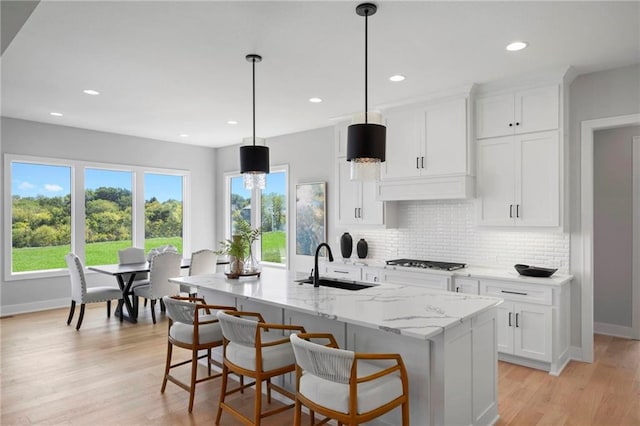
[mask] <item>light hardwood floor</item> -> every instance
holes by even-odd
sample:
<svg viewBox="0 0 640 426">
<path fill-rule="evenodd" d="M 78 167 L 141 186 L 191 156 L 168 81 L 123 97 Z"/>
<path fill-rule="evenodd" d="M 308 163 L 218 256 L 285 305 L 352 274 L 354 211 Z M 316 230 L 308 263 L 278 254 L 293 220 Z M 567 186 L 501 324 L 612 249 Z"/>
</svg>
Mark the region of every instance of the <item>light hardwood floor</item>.
<svg viewBox="0 0 640 426">
<path fill-rule="evenodd" d="M 166 353 L 167 322 L 163 314 L 158 315 L 159 323 L 153 326 L 148 308 L 142 311 L 139 324 L 120 323 L 116 318 L 107 319 L 105 304 L 88 304 L 83 325 L 78 333 L 73 326 L 66 326 L 67 309 L 61 309 L 2 318 L 0 322 L 1 344 L 1 407 L 0 424 L 5 426 L 36 424 L 59 425 L 196 425 L 213 424 L 217 408 L 219 380 L 205 382 L 197 388 L 193 414 L 187 413 L 188 393 L 169 382 L 165 394 L 159 394 Z M 595 335 L 595 362 L 591 364 L 571 362 L 559 378 L 540 371 L 505 363 L 499 364 L 499 425 L 640 425 L 640 342 Z M 265 426 L 290 425 L 293 413 L 289 410 L 264 422 Z M 238 407 L 250 414 L 252 399 L 251 392 L 233 396 Z M 223 414 L 222 425 L 240 424 L 227 414 Z M 188 353 L 176 350 L 179 356 L 188 357 Z M 415 418 L 412 424 L 421 426 Z"/>
</svg>

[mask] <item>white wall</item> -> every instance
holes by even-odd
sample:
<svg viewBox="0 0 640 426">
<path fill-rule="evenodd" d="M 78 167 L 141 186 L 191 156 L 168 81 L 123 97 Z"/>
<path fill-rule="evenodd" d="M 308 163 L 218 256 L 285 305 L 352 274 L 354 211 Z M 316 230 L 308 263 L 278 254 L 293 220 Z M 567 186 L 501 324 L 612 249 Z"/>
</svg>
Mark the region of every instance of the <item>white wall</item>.
<svg viewBox="0 0 640 426">
<path fill-rule="evenodd" d="M 191 192 L 192 208 L 191 213 L 192 235 L 191 249 L 195 250 L 213 246 L 217 239 L 215 235 L 215 213 L 214 202 L 216 151 L 211 148 L 199 147 L 135 137 L 14 119 L 2 117 L 1 125 L 2 153 L 38 156 L 164 168 L 182 169 L 191 171 Z M 49 278 L 0 282 L 0 301 L 3 314 L 67 305 L 70 293 L 68 277 Z M 114 278 L 92 273 L 91 282 L 97 284 Z M 4 278 L 4 268 L 8 266 L 3 264 L 2 280 Z M 3 235 L 11 230 L 2 229 Z"/>
<path fill-rule="evenodd" d="M 288 209 L 289 215 L 288 232 L 290 244 L 289 249 L 289 269 L 296 271 L 310 270 L 313 260 L 311 256 L 296 256 L 294 235 L 295 227 L 295 192 L 297 183 L 327 182 L 327 191 L 328 235 L 333 235 L 334 221 L 332 199 L 335 190 L 334 163 L 334 135 L 332 126 L 308 131 L 271 138 L 267 140 L 266 144 L 270 150 L 270 162 L 272 166 L 289 165 L 289 192 Z M 224 236 L 225 216 L 224 205 L 225 183 L 224 174 L 228 172 L 237 173 L 239 169 L 239 145 L 219 148 L 216 168 L 217 176 L 216 197 L 217 215 L 219 219 L 217 223 L 217 235 Z M 331 244 L 334 254 L 340 248 L 335 244 Z"/>
<path fill-rule="evenodd" d="M 571 240 L 571 263 L 570 268 L 575 277 L 572 287 L 571 298 L 571 345 L 581 347 L 581 321 L 582 317 L 581 294 L 582 243 L 581 234 L 581 177 L 580 161 L 581 157 L 581 122 L 588 120 L 632 114 L 640 112 L 640 64 L 625 67 L 588 74 L 577 77 L 570 86 L 570 117 L 569 136 L 570 164 L 569 179 Z"/>
<path fill-rule="evenodd" d="M 632 272 L 633 224 L 632 175 L 633 171 L 632 142 L 634 136 L 640 136 L 640 125 L 597 131 L 594 135 L 594 322 L 598 325 L 605 324 L 632 327 Z"/>
</svg>

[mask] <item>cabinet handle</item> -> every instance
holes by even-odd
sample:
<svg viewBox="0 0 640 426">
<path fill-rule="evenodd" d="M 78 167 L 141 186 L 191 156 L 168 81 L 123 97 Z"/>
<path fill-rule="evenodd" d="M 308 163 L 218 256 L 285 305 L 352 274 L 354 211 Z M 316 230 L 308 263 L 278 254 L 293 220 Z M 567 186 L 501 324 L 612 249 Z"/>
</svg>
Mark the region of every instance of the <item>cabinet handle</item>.
<svg viewBox="0 0 640 426">
<path fill-rule="evenodd" d="M 358 218 L 362 218 L 361 210 L 363 209 L 359 208 L 357 209 L 358 211 Z"/>
<path fill-rule="evenodd" d="M 422 156 L 421 159 L 421 168 L 424 169 L 424 156 Z"/>
<path fill-rule="evenodd" d="M 509 123 L 508 125 L 509 127 L 513 127 L 513 123 Z"/>
<path fill-rule="evenodd" d="M 523 292 L 509 291 L 505 290 L 501 290 L 502 293 L 513 294 L 518 295 L 522 295 L 524 296 L 528 295 L 527 293 Z"/>
<path fill-rule="evenodd" d="M 456 287 L 456 293 L 460 293 L 459 292 L 460 287 L 458 287 L 460 286 Z"/>
<path fill-rule="evenodd" d="M 378 276 L 374 277 L 373 281 L 376 282 L 378 282 L 378 277 L 376 277 Z"/>
<path fill-rule="evenodd" d="M 509 217 L 512 218 L 513 218 L 513 204 L 510 204 L 509 209 Z"/>
<path fill-rule="evenodd" d="M 508 315 L 508 326 L 511 327 L 512 327 L 512 312 L 509 312 Z"/>
<path fill-rule="evenodd" d="M 419 169 L 419 157 L 416 157 L 416 169 Z"/>
<path fill-rule="evenodd" d="M 357 215 L 357 208 L 354 208 L 354 218 L 355 218 L 359 217 Z"/>
<path fill-rule="evenodd" d="M 334 270 L 333 272 L 335 273 L 344 274 L 349 274 L 349 271 Z"/>
<path fill-rule="evenodd" d="M 518 321 L 519 317 L 519 313 L 516 313 L 515 318 L 515 327 L 517 328 L 519 327 L 519 323 Z"/>
<path fill-rule="evenodd" d="M 519 126 L 520 124 L 520 122 L 516 122 L 516 126 Z"/>
<path fill-rule="evenodd" d="M 516 204 L 516 216 L 517 218 L 521 217 L 519 215 L 519 204 Z"/>
</svg>

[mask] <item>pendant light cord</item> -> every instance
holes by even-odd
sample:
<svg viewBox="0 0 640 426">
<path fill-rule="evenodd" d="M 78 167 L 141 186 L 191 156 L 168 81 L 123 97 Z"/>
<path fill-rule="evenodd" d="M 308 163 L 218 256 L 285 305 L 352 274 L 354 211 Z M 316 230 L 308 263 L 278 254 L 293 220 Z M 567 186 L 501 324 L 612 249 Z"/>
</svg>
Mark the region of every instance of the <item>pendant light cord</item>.
<svg viewBox="0 0 640 426">
<path fill-rule="evenodd" d="M 255 142 L 256 136 L 255 127 L 255 61 L 256 63 L 255 57 L 252 61 L 252 93 L 253 115 L 253 146 L 255 146 Z"/>
<path fill-rule="evenodd" d="M 365 124 L 369 123 L 368 122 L 368 16 L 369 12 L 368 9 L 365 12 Z"/>
</svg>

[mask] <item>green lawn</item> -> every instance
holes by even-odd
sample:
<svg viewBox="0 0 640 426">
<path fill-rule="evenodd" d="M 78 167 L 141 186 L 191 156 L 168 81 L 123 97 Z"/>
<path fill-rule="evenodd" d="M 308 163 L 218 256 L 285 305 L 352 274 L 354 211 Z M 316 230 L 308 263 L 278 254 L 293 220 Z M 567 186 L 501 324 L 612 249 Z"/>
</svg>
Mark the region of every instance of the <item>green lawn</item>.
<svg viewBox="0 0 640 426">
<path fill-rule="evenodd" d="M 69 245 L 59 246 L 12 249 L 13 265 L 12 272 L 20 272 L 61 268 L 67 268 L 64 257 L 71 250 Z M 113 242 L 90 243 L 86 247 L 86 264 L 90 265 L 109 264 L 118 263 L 118 258 L 117 254 L 118 250 L 132 246 L 130 241 L 117 241 Z M 176 246 L 181 253 L 182 251 L 182 237 L 174 237 L 172 238 L 157 238 L 145 240 L 145 251 L 148 252 L 151 248 L 169 244 Z"/>
<path fill-rule="evenodd" d="M 59 246 L 13 249 L 12 253 L 13 259 L 13 272 L 21 272 L 61 268 L 66 268 L 64 257 L 70 250 L 70 245 Z M 131 246 L 131 241 L 115 241 L 111 242 L 91 243 L 86 246 L 86 265 L 114 264 L 118 262 L 117 251 Z M 286 255 L 286 234 L 282 231 L 262 233 L 262 257 L 265 262 L 283 263 Z M 169 244 L 176 246 L 182 253 L 182 238 L 178 237 L 171 238 L 158 238 L 145 240 L 145 251 L 148 252 L 151 248 Z"/>
</svg>

